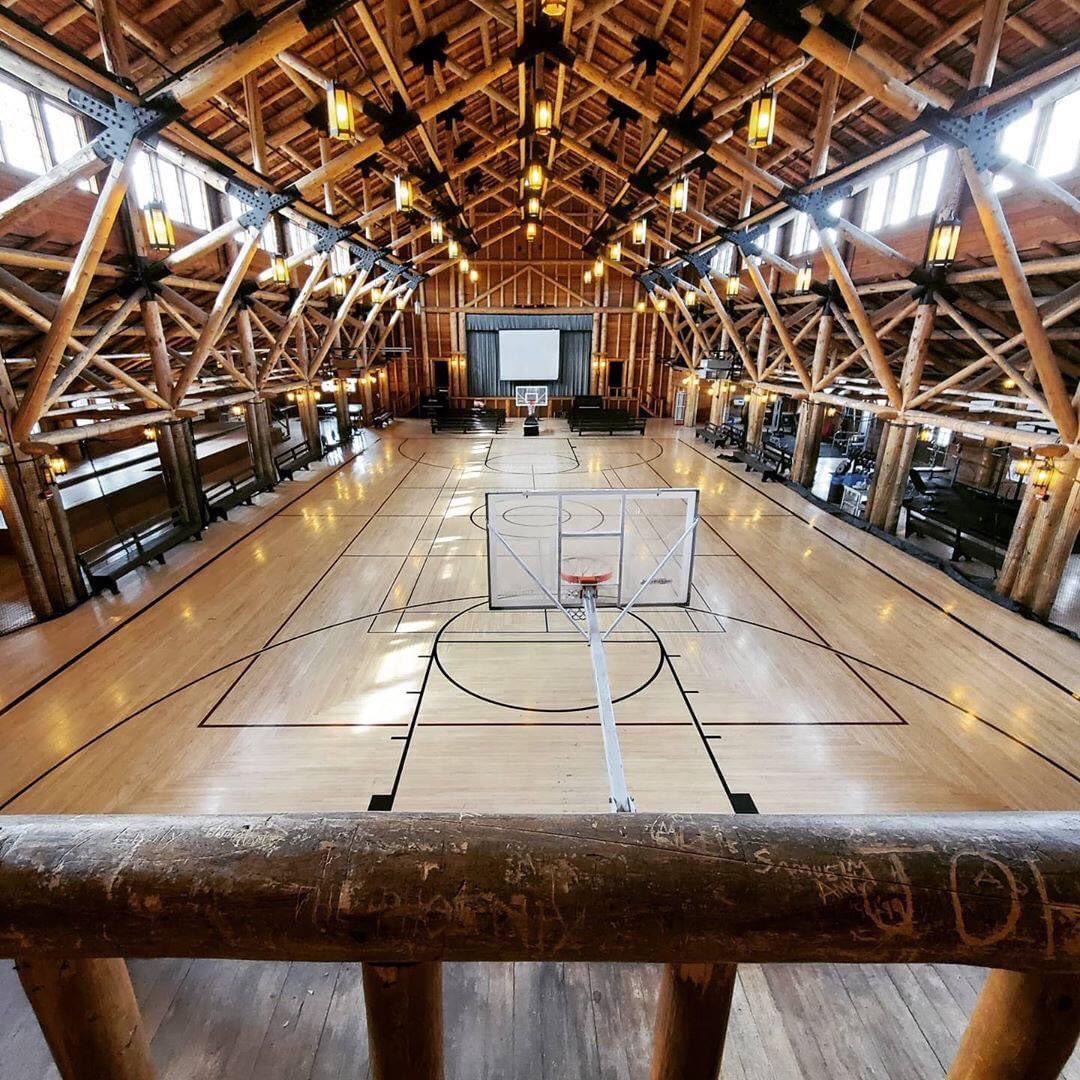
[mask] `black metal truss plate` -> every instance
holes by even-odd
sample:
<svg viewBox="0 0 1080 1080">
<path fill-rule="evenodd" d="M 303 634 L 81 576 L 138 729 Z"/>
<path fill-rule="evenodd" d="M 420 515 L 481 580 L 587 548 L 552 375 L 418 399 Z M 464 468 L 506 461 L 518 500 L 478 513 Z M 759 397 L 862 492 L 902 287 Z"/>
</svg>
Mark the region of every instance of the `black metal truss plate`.
<svg viewBox="0 0 1080 1080">
<path fill-rule="evenodd" d="M 309 229 L 318 237 L 314 249 L 321 254 L 327 253 L 337 244 L 348 240 L 358 226 L 344 227 L 331 227 L 323 225 L 314 225 Z"/>
<path fill-rule="evenodd" d="M 935 107 L 925 108 L 918 121 L 919 125 L 955 148 L 968 149 L 978 171 L 1000 169 L 1006 157 L 999 149 L 1001 136 L 1007 126 L 1031 109 L 1030 99 L 996 112 L 992 116 L 986 109 L 966 117 L 957 117 Z"/>
<path fill-rule="evenodd" d="M 291 193 L 287 194 L 274 193 L 262 188 L 256 188 L 241 181 L 233 179 L 226 184 L 226 192 L 251 209 L 241 214 L 238 220 L 243 227 L 248 228 L 262 229 L 271 214 L 282 209 L 295 201 L 296 196 Z"/>
<path fill-rule="evenodd" d="M 103 129 L 94 139 L 91 144 L 96 154 L 103 160 L 125 160 L 136 137 L 147 141 L 177 115 L 173 109 L 136 106 L 119 99 L 113 106 L 76 88 L 68 91 L 68 100 L 77 110 L 102 125 Z"/>
</svg>

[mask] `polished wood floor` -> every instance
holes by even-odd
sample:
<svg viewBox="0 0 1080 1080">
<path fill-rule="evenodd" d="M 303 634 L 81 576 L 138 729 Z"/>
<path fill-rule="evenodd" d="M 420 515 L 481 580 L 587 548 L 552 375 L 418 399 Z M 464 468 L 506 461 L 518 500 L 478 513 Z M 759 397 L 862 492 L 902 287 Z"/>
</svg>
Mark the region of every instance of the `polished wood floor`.
<svg viewBox="0 0 1080 1080">
<path fill-rule="evenodd" d="M 322 809 L 604 810 L 608 798 L 586 646 L 557 616 L 487 610 L 483 493 L 497 489 L 697 486 L 702 506 L 690 610 L 645 610 L 619 628 L 608 650 L 629 784 L 641 809 L 785 812 L 868 812 L 1013 808 L 1058 809 L 1078 806 L 1080 649 L 1076 643 L 977 597 L 938 572 L 817 510 L 781 485 L 767 484 L 660 425 L 645 438 L 575 438 L 553 421 L 541 439 L 433 436 L 418 422 L 404 422 L 383 433 L 365 452 L 328 464 L 209 534 L 168 568 L 125 579 L 123 595 L 0 641 L 2 681 L 0 801 L 7 812 L 193 812 Z"/>
<path fill-rule="evenodd" d="M 974 595 L 936 571 L 814 509 L 792 492 L 718 460 L 668 426 L 653 423 L 646 438 L 574 438 L 552 421 L 542 439 L 434 437 L 419 423 L 404 422 L 383 433 L 361 453 L 332 458 L 176 552 L 169 565 L 125 578 L 121 598 L 102 597 L 60 620 L 0 639 L 0 799 L 6 812 L 210 812 L 319 809 L 605 810 L 607 789 L 586 646 L 553 615 L 488 611 L 482 500 L 489 489 L 697 486 L 702 508 L 690 610 L 644 610 L 613 635 L 609 657 L 628 778 L 640 809 L 849 812 L 1078 807 L 1080 647 Z M 724 1074 L 728 1078 L 941 1077 L 983 976 L 963 969 L 780 967 L 742 971 Z M 355 966 L 145 960 L 132 968 L 164 1077 L 312 1077 L 367 1074 L 360 990 Z M 657 973 L 632 966 L 452 965 L 446 979 L 451 1077 L 644 1077 Z M 0 975 L 0 1080 L 54 1075 L 28 1008 L 7 965 Z"/>
<path fill-rule="evenodd" d="M 772 966 L 740 968 L 725 1053 L 722 1080 L 941 1080 L 951 1060 L 985 973 L 976 969 L 951 967 Z M 132 973 L 160 1080 L 365 1080 L 370 1076 L 359 965 L 164 960 L 131 962 Z M 647 1080 L 658 970 L 640 965 L 448 964 L 445 970 L 446 1080 Z M 0 965 L 0 1076 L 5 1080 L 53 1080 L 57 1074 L 9 965 Z M 1063 1080 L 1080 1080 L 1080 1060 L 1074 1055 Z"/>
</svg>

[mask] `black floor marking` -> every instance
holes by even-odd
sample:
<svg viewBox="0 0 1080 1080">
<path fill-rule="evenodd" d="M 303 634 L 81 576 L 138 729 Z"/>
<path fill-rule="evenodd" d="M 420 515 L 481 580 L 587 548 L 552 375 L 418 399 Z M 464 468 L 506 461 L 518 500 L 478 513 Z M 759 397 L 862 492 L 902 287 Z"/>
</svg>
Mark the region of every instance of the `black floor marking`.
<svg viewBox="0 0 1080 1080">
<path fill-rule="evenodd" d="M 467 695 L 494 706 L 513 710 L 549 714 L 560 714 L 589 711 L 598 708 L 595 702 L 585 706 L 556 708 L 550 707 L 525 706 L 488 697 L 473 690 L 457 681 L 445 668 L 439 647 L 443 635 L 457 618 L 484 606 L 482 602 L 453 615 L 436 634 L 433 650 L 435 664 L 448 682 Z M 658 650 L 658 659 L 656 667 L 648 677 L 636 688 L 612 699 L 614 705 L 633 697 L 647 689 L 662 671 L 664 663 L 664 647 L 659 635 L 648 623 L 634 612 L 630 612 L 630 617 L 636 619 L 652 633 Z M 579 642 L 588 645 L 580 635 L 566 641 L 557 640 L 556 645 Z M 452 641 L 447 644 L 471 644 L 471 642 Z M 634 644 L 639 642 L 622 640 L 622 643 Z M 516 645 L 530 642 L 505 642 Z M 486 646 L 496 642 L 484 642 Z"/>
<path fill-rule="evenodd" d="M 962 618 L 930 598 L 909 583 L 882 568 L 867 557 L 827 531 L 815 527 L 815 533 L 826 538 L 908 591 L 933 608 L 1024 667 L 1076 701 L 1076 694 L 1073 690 L 1038 668 Z M 715 465 L 731 476 L 785 511 L 797 520 L 809 525 L 811 520 L 795 512 L 724 465 L 722 461 L 713 459 L 690 443 L 679 442 Z"/>
<path fill-rule="evenodd" d="M 384 439 L 374 436 L 371 445 L 364 444 L 304 491 L 285 502 L 276 511 L 254 525 L 250 529 L 149 601 L 141 608 L 133 612 L 98 638 L 70 657 L 56 668 L 0 708 L 0 718 L 46 685 L 106 641 L 128 626 L 136 619 L 165 599 L 173 592 L 270 522 L 283 515 L 283 511 L 306 496 Z"/>
</svg>

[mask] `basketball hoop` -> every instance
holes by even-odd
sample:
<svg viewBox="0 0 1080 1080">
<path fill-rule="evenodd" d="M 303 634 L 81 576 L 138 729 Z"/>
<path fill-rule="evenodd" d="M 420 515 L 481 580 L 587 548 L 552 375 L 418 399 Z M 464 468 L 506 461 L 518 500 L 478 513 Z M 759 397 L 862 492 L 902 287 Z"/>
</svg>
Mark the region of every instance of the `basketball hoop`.
<svg viewBox="0 0 1080 1080">
<path fill-rule="evenodd" d="M 561 577 L 566 583 L 580 585 L 584 587 L 595 587 L 613 578 L 614 571 L 592 560 L 585 558 L 567 558 L 564 562 L 560 572 Z"/>
</svg>

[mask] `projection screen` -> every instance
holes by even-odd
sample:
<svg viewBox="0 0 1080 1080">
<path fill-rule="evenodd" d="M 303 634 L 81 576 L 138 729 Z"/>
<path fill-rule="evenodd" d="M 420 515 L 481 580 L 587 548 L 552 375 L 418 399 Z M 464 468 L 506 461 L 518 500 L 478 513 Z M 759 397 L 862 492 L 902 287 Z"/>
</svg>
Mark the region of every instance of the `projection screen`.
<svg viewBox="0 0 1080 1080">
<path fill-rule="evenodd" d="M 512 329 L 498 331 L 499 366 L 499 379 L 503 381 L 527 381 L 534 382 L 559 381 L 559 359 L 560 331 L 556 329 Z"/>
</svg>

